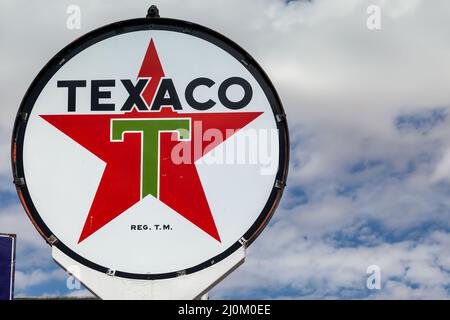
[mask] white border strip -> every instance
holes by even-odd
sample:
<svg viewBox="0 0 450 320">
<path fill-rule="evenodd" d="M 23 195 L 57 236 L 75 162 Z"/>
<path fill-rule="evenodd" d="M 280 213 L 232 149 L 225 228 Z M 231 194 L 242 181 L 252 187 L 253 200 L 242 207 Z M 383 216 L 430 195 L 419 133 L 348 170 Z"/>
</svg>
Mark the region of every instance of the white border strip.
<svg viewBox="0 0 450 320">
<path fill-rule="evenodd" d="M 10 279 L 10 295 L 9 299 L 12 300 L 13 300 L 13 291 L 14 271 L 14 266 L 15 260 L 14 262 L 15 252 L 15 237 L 7 234 L 0 234 L 0 237 L 9 238 L 11 239 L 11 260 Z"/>
</svg>

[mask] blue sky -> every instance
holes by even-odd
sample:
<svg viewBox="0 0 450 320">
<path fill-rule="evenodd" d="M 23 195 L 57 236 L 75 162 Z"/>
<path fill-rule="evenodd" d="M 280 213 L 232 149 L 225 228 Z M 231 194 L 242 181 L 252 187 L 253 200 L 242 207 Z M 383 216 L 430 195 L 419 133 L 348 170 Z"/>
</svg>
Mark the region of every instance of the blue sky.
<svg viewBox="0 0 450 320">
<path fill-rule="evenodd" d="M 283 1 L 275 0 L 226 0 L 155 1 L 163 15 L 198 22 L 225 34 L 247 49 L 265 69 L 278 89 L 288 115 L 291 139 L 291 162 L 288 186 L 279 208 L 268 227 L 249 249 L 246 263 L 213 290 L 210 298 L 302 299 L 393 298 L 408 299 L 450 298 L 450 141 L 450 102 L 449 21 L 450 3 L 446 1 L 400 0 L 380 1 L 350 0 Z M 110 22 L 143 15 L 148 5 L 147 1 L 136 1 L 125 6 L 104 1 L 24 1 L 0 0 L 0 58 L 1 63 L 0 87 L 3 104 L 0 114 L 0 231 L 18 233 L 17 276 L 16 295 L 87 295 L 86 290 L 72 291 L 66 288 L 66 275 L 50 259 L 50 250 L 34 229 L 19 204 L 11 181 L 9 147 L 12 125 L 20 100 L 31 80 L 50 57 L 69 42 L 90 30 Z M 68 30 L 65 26 L 67 4 L 80 4 L 82 16 L 82 30 Z M 381 29 L 374 31 L 366 29 L 367 7 L 373 3 L 381 8 Z M 381 290 L 369 290 L 366 286 L 368 265 L 378 265 L 381 271 Z"/>
</svg>

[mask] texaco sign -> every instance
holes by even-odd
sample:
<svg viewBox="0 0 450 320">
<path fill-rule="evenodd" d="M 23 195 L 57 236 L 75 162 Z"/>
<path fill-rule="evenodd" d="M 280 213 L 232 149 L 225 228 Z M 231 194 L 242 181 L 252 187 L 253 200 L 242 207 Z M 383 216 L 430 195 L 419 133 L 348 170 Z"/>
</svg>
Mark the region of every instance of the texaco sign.
<svg viewBox="0 0 450 320">
<path fill-rule="evenodd" d="M 16 120 L 13 139 L 13 169 L 18 192 L 29 217 L 45 239 L 80 264 L 101 272 L 114 269 L 116 277 L 153 280 L 171 278 L 182 272 L 189 274 L 209 267 L 225 258 L 243 245 L 251 243 L 267 223 L 280 199 L 286 178 L 288 157 L 288 139 L 286 119 L 279 98 L 265 73 L 247 53 L 228 39 L 206 28 L 187 22 L 162 18 L 128 20 L 103 27 L 84 36 L 67 46 L 47 64 L 32 83 L 24 98 Z"/>
</svg>

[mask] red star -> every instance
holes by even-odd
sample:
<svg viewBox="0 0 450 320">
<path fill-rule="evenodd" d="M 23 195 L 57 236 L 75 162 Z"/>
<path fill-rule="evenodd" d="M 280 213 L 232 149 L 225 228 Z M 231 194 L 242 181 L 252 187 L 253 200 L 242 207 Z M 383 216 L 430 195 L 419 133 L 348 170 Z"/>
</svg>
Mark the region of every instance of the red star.
<svg viewBox="0 0 450 320">
<path fill-rule="evenodd" d="M 231 129 L 235 132 L 248 124 L 260 115 L 260 112 L 198 113 L 177 113 L 162 107 L 161 112 L 138 112 L 134 111 L 122 114 L 68 115 L 41 115 L 42 118 L 105 162 L 106 166 L 91 206 L 85 223 L 79 239 L 79 243 L 84 240 L 132 206 L 141 200 L 140 194 L 141 176 L 141 134 L 131 132 L 125 133 L 123 141 L 119 142 L 110 140 L 110 127 L 111 119 L 124 118 L 191 118 L 191 124 L 197 123 L 197 128 L 191 131 L 191 139 L 187 141 L 171 141 L 171 133 L 160 133 L 160 167 L 159 200 L 215 239 L 220 242 L 220 237 L 211 212 L 205 193 L 194 162 L 199 159 L 230 137 L 226 129 Z M 151 79 L 143 93 L 144 100 L 150 105 L 160 80 L 164 75 L 153 41 L 151 41 L 139 72 L 139 77 L 150 77 Z M 176 145 L 184 147 L 183 150 L 190 150 L 191 160 L 187 163 L 176 164 L 172 161 L 171 152 Z M 204 133 L 208 129 L 220 130 L 224 140 L 220 141 L 204 142 L 202 138 Z M 201 141 L 200 153 L 194 149 L 196 141 Z"/>
</svg>

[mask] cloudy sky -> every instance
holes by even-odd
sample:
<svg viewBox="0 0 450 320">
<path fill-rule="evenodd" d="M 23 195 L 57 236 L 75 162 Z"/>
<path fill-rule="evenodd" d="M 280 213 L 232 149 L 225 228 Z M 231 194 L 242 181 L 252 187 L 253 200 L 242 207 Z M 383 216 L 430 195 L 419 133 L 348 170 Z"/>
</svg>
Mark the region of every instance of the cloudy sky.
<svg viewBox="0 0 450 320">
<path fill-rule="evenodd" d="M 245 48 L 266 70 L 279 92 L 289 119 L 291 142 L 291 161 L 288 184 L 283 200 L 271 223 L 249 250 L 246 263 L 211 292 L 211 298 L 285 298 L 300 299 L 323 298 L 450 298 L 450 122 L 449 118 L 450 102 L 450 2 L 445 0 L 323 0 L 301 1 L 265 0 L 206 0 L 156 1 L 162 16 L 194 21 L 221 32 Z M 0 185 L 0 232 L 18 233 L 16 295 L 87 295 L 87 290 L 73 291 L 66 289 L 66 274 L 52 262 L 49 249 L 28 220 L 18 200 L 12 183 L 9 148 L 13 121 L 22 97 L 31 81 L 47 61 L 63 47 L 81 35 L 104 24 L 145 15 L 150 1 L 100 1 L 0 0 Z M 67 8 L 72 3 L 81 8 L 81 29 L 69 30 L 66 26 Z M 381 269 L 381 290 L 371 290 L 366 287 L 367 269 L 372 264 Z M 367 29 L 367 7 L 377 5 L 381 10 L 381 30 Z"/>
</svg>

